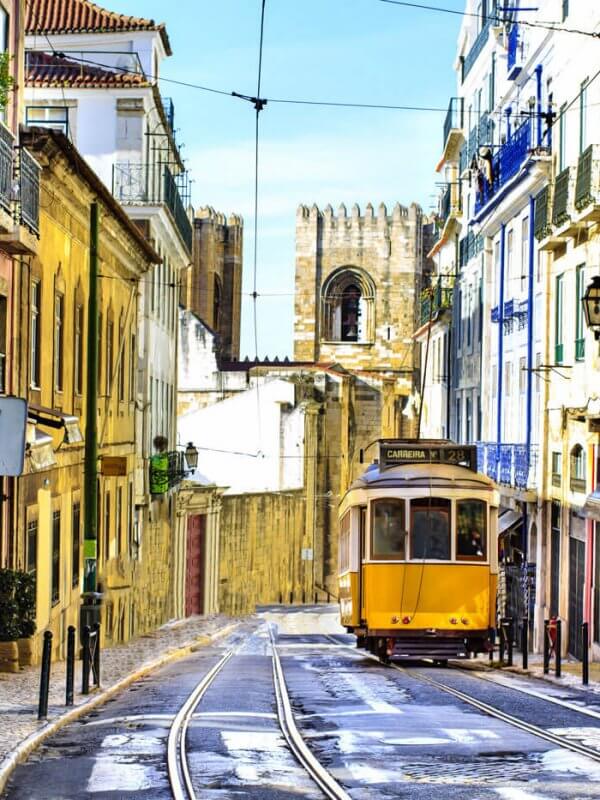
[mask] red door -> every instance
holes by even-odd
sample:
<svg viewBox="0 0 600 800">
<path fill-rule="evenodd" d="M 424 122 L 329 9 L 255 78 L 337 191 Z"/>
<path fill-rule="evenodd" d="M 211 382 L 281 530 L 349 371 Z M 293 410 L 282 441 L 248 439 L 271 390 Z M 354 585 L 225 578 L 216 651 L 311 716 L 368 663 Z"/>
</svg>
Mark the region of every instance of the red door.
<svg viewBox="0 0 600 800">
<path fill-rule="evenodd" d="M 188 517 L 187 538 L 186 583 L 186 616 L 203 613 L 204 585 L 205 539 L 206 515 L 193 515 Z"/>
</svg>

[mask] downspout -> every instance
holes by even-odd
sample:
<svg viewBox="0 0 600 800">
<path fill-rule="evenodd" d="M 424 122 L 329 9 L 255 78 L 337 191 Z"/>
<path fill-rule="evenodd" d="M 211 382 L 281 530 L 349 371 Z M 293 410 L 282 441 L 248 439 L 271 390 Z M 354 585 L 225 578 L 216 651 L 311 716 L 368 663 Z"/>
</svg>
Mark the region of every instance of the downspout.
<svg viewBox="0 0 600 800">
<path fill-rule="evenodd" d="M 526 395 L 526 448 L 527 468 L 529 472 L 531 461 L 532 419 L 533 362 L 534 312 L 533 296 L 534 288 L 535 254 L 534 223 L 535 203 L 534 196 L 529 197 L 529 231 L 528 254 L 529 265 L 528 278 L 527 313 L 527 372 Z M 524 514 L 523 545 L 524 560 L 527 561 L 528 549 L 528 541 L 526 524 L 527 520 L 526 510 Z"/>
<path fill-rule="evenodd" d="M 504 312 L 505 244 L 506 225 L 503 222 L 501 226 L 500 247 L 500 281 L 499 290 L 498 352 L 497 396 L 497 436 L 496 436 L 498 447 L 502 442 L 502 409 L 503 369 L 503 334 Z M 498 462 L 501 457 L 498 450 L 497 456 Z"/>
<path fill-rule="evenodd" d="M 535 70 L 536 78 L 536 96 L 537 104 L 536 115 L 537 119 L 536 132 L 536 147 L 542 147 L 542 72 L 543 68 L 541 64 L 538 64 Z"/>
</svg>

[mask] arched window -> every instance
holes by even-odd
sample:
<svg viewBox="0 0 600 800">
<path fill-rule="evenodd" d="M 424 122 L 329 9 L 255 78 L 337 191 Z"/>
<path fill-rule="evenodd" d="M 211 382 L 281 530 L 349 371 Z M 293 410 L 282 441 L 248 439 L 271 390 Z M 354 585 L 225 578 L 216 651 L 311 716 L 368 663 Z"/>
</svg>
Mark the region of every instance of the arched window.
<svg viewBox="0 0 600 800">
<path fill-rule="evenodd" d="M 222 295 L 221 282 L 219 276 L 215 273 L 213 284 L 213 328 L 215 332 L 218 332 L 220 328 L 221 318 L 221 311 Z"/>
<path fill-rule="evenodd" d="M 321 338 L 326 341 L 356 343 L 367 343 L 372 341 L 374 328 L 373 310 L 375 291 L 371 278 L 361 270 L 354 268 L 343 268 L 331 274 L 323 284 L 322 295 L 322 323 Z"/>
<path fill-rule="evenodd" d="M 570 456 L 570 487 L 572 491 L 585 492 L 586 488 L 585 452 L 582 446 L 578 444 L 572 448 Z"/>
</svg>

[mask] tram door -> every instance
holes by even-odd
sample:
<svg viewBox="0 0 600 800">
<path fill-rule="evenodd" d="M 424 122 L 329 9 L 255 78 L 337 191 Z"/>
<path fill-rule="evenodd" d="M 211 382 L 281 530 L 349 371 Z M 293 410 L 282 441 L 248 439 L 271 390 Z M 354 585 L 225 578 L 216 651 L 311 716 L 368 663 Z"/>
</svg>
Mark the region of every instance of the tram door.
<svg viewBox="0 0 600 800">
<path fill-rule="evenodd" d="M 365 598 L 364 577 L 363 573 L 364 567 L 364 562 L 366 558 L 366 538 L 367 534 L 366 527 L 366 506 L 360 506 L 359 531 L 360 560 L 359 569 L 359 598 L 360 606 L 359 623 L 366 618 Z"/>
</svg>

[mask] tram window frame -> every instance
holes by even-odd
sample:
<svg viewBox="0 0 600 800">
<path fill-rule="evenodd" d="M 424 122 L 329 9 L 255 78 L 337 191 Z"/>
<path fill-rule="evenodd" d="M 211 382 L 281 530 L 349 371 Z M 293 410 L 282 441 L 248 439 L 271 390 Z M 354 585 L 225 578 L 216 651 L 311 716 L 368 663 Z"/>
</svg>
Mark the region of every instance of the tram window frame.
<svg viewBox="0 0 600 800">
<path fill-rule="evenodd" d="M 339 536 L 339 552 L 338 557 L 340 574 L 350 571 L 351 564 L 350 553 L 350 543 L 352 527 L 352 509 L 349 509 L 342 517 L 340 521 Z"/>
<path fill-rule="evenodd" d="M 407 556 L 408 532 L 406 528 L 406 505 L 405 500 L 395 497 L 381 497 L 371 500 L 370 505 L 370 556 L 372 561 L 407 561 Z M 400 511 L 400 524 L 402 528 L 402 550 L 395 553 L 381 553 L 377 551 L 375 541 L 375 533 L 377 517 L 377 507 L 391 504 L 396 505 Z"/>
<path fill-rule="evenodd" d="M 455 504 L 456 508 L 455 514 L 456 518 L 455 531 L 455 560 L 462 562 L 486 562 L 488 559 L 488 536 L 489 524 L 488 520 L 489 508 L 485 500 L 478 498 L 461 498 L 456 500 Z M 461 535 L 461 528 L 459 527 L 460 511 L 460 506 L 467 503 L 483 505 L 483 530 L 481 531 L 482 555 L 470 553 L 463 554 L 459 552 L 459 543 Z M 468 528 L 472 529 L 473 525 L 469 523 Z M 469 532 L 465 533 L 468 537 Z"/>
<path fill-rule="evenodd" d="M 410 560 L 415 561 L 419 561 L 452 562 L 452 557 L 453 507 L 452 500 L 447 497 L 417 497 L 410 500 Z M 431 555 L 417 555 L 418 550 L 415 546 L 414 515 L 414 511 L 438 512 L 443 511 L 447 517 L 447 539 L 446 554 L 442 557 L 438 557 Z"/>
</svg>

